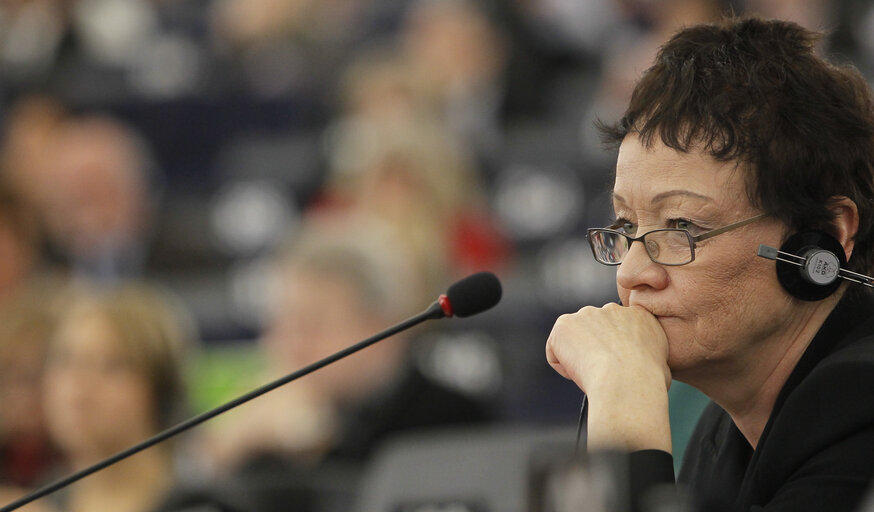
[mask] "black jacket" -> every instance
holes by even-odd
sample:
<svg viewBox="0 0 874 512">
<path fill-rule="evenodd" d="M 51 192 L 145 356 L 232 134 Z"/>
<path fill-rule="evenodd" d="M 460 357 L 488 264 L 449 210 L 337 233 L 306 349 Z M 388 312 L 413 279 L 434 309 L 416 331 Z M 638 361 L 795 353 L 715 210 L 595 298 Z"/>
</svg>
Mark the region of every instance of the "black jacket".
<svg viewBox="0 0 874 512">
<path fill-rule="evenodd" d="M 867 297 L 863 300 L 842 300 L 814 338 L 779 394 L 772 413 L 759 441 L 757 449 L 753 450 L 725 412 L 713 403 L 705 410 L 690 441 L 678 481 L 700 499 L 702 510 L 761 511 L 855 511 L 874 477 L 874 301 Z"/>
</svg>

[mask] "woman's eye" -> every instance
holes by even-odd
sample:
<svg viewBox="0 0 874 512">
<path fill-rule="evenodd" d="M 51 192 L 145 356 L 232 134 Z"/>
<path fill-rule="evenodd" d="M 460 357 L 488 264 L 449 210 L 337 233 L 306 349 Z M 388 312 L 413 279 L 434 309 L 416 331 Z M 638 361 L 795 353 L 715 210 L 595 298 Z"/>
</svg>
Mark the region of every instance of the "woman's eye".
<svg viewBox="0 0 874 512">
<path fill-rule="evenodd" d="M 686 219 L 674 219 L 670 221 L 671 227 L 688 231 L 693 234 L 695 234 L 701 231 L 701 228 L 691 221 Z"/>
<path fill-rule="evenodd" d="M 634 237 L 637 230 L 636 225 L 630 221 L 626 219 L 618 218 L 612 225 L 614 229 L 621 231 Z"/>
</svg>

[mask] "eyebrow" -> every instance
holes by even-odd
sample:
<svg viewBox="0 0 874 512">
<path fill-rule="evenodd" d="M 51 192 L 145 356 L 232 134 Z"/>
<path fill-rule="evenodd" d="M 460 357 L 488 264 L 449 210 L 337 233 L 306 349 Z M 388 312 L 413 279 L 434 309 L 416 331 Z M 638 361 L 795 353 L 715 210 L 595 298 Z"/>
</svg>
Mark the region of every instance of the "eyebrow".
<svg viewBox="0 0 874 512">
<path fill-rule="evenodd" d="M 695 198 L 700 200 L 711 201 L 711 197 L 691 191 L 680 189 L 676 189 L 659 193 L 654 196 L 651 201 L 653 203 L 659 203 L 671 197 L 682 196 Z M 626 203 L 625 199 L 621 196 L 615 193 L 613 195 L 614 199 L 622 203 Z"/>
</svg>

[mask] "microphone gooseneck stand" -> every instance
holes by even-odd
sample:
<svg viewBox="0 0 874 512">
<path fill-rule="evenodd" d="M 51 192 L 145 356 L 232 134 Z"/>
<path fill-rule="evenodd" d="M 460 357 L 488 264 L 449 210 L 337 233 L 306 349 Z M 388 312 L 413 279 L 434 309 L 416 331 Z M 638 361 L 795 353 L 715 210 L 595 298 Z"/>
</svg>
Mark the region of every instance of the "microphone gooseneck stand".
<svg viewBox="0 0 874 512">
<path fill-rule="evenodd" d="M 47 485 L 0 508 L 0 512 L 10 512 L 118 462 L 183 432 L 240 405 L 315 371 L 384 339 L 430 319 L 438 319 L 451 315 L 451 308 L 446 314 L 447 302 L 442 295 L 441 299 L 434 303 L 421 313 L 405 320 L 377 334 L 285 376 L 271 382 L 220 406 L 193 417 L 159 433 L 152 437 L 97 463 Z"/>
</svg>

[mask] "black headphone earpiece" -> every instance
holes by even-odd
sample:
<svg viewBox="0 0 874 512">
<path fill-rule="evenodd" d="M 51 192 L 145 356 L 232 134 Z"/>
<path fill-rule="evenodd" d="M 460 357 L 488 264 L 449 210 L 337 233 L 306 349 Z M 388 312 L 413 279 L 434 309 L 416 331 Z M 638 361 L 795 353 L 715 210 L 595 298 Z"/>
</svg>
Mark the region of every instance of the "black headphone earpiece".
<svg viewBox="0 0 874 512">
<path fill-rule="evenodd" d="M 824 299 L 836 291 L 841 283 L 838 273 L 847 263 L 843 247 L 833 236 L 820 231 L 805 231 L 793 234 L 781 245 L 780 252 L 793 254 L 804 260 L 801 266 L 777 259 L 776 266 L 778 279 L 786 291 L 795 298 L 807 301 L 816 301 Z"/>
</svg>

